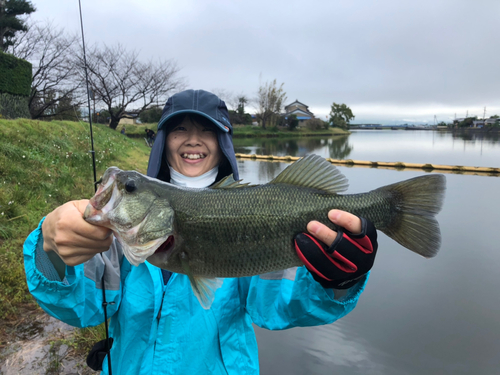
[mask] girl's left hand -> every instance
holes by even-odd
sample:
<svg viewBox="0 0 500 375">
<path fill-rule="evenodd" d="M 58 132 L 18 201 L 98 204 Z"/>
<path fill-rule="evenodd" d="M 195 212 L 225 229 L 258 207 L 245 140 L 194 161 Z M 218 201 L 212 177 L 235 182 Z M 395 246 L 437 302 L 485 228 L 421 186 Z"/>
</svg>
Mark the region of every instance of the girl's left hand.
<svg viewBox="0 0 500 375">
<path fill-rule="evenodd" d="M 339 227 L 339 232 L 332 230 L 325 225 L 315 221 L 308 223 L 307 229 L 310 234 L 302 233 L 295 237 L 295 248 L 299 257 L 311 273 L 315 280 L 326 288 L 346 289 L 352 286 L 372 268 L 378 246 L 376 229 L 371 221 L 340 210 L 331 210 L 328 215 L 329 219 Z"/>
<path fill-rule="evenodd" d="M 331 210 L 328 214 L 329 219 L 338 226 L 346 229 L 353 234 L 357 234 L 361 233 L 361 219 L 354 215 L 345 211 L 337 210 Z M 307 228 L 308 232 L 321 241 L 329 247 L 333 242 L 337 236 L 337 232 L 331 229 L 325 225 L 316 221 L 312 221 L 308 223 Z"/>
</svg>

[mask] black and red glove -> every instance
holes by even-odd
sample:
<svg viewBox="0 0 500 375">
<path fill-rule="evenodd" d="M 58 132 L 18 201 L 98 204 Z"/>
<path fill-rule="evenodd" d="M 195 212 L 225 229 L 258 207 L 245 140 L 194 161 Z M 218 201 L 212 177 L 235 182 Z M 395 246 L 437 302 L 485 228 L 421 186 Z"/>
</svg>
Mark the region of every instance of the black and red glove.
<svg viewBox="0 0 500 375">
<path fill-rule="evenodd" d="M 296 236 L 294 241 L 296 250 L 299 257 L 311 273 L 315 280 L 321 284 L 324 288 L 346 289 L 352 286 L 372 268 L 377 250 L 378 246 L 377 241 L 377 232 L 372 222 L 364 218 L 360 218 L 362 229 L 360 234 L 354 234 L 340 227 L 337 232 L 337 236 L 329 248 L 312 236 L 306 233 L 301 233 Z"/>
</svg>

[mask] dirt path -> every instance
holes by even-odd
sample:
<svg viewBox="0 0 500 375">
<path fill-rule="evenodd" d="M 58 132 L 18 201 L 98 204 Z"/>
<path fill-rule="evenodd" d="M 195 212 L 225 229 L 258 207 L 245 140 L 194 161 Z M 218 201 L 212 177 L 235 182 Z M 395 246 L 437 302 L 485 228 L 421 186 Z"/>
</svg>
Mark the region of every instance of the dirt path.
<svg viewBox="0 0 500 375">
<path fill-rule="evenodd" d="M 68 375 L 88 375 L 97 373 L 88 368 L 85 362 L 85 358 L 78 358 L 73 355 L 73 351 L 67 344 L 74 328 L 51 317 L 44 313 L 38 315 L 34 320 L 30 319 L 26 326 L 17 328 L 17 337 L 14 341 L 8 342 L 5 348 L 0 351 L 0 375 L 57 375 L 61 374 Z"/>
</svg>

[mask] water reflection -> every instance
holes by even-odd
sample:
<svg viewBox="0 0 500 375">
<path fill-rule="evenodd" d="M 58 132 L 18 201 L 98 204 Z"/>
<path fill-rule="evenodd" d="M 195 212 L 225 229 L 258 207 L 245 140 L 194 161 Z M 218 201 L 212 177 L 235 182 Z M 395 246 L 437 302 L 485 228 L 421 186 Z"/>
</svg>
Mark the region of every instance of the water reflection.
<svg viewBox="0 0 500 375">
<path fill-rule="evenodd" d="M 471 131 L 455 130 L 451 132 L 452 136 L 456 139 L 460 139 L 464 141 L 484 141 L 492 144 L 496 143 L 500 143 L 500 132 L 494 131 L 486 132 L 488 131 Z"/>
<path fill-rule="evenodd" d="M 319 327 L 299 328 L 284 332 L 265 330 L 255 327 L 259 342 L 259 352 L 264 353 L 273 352 L 272 356 L 260 356 L 262 374 L 329 374 L 333 373 L 344 374 L 387 374 L 382 361 L 373 356 L 387 357 L 385 354 L 376 350 L 371 352 L 367 350 L 368 344 L 354 330 L 350 332 L 343 329 L 348 325 L 333 324 Z M 287 340 L 285 348 L 296 347 L 302 347 L 303 351 L 278 350 L 283 347 L 283 340 Z"/>
<path fill-rule="evenodd" d="M 296 156 L 303 156 L 309 153 L 314 153 L 323 154 L 324 157 L 328 157 L 336 159 L 344 159 L 348 158 L 354 147 L 349 144 L 349 135 L 346 136 L 337 136 L 328 138 L 322 137 L 309 137 L 285 139 L 281 138 L 247 138 L 243 139 L 239 138 L 235 138 L 235 152 L 240 153 L 263 155 L 270 155 L 283 156 L 287 155 Z M 327 155 L 323 152 L 327 148 Z"/>
<path fill-rule="evenodd" d="M 303 156 L 309 153 L 314 153 L 326 158 L 415 163 L 424 163 L 451 165 L 492 167 L 500 167 L 500 136 L 498 132 L 485 132 L 477 131 L 473 132 L 419 131 L 394 131 L 390 130 L 374 131 L 354 131 L 348 136 L 339 136 L 326 138 L 318 137 L 308 137 L 287 139 L 279 138 L 234 138 L 236 152 L 241 153 L 282 156 L 286 155 L 297 156 Z"/>
<path fill-rule="evenodd" d="M 332 138 L 328 140 L 328 146 L 330 158 L 337 159 L 347 159 L 352 152 L 353 148 L 348 142 L 348 137 L 338 137 L 336 138 Z"/>
<path fill-rule="evenodd" d="M 279 174 L 279 173 L 283 168 L 283 166 L 279 163 L 259 163 L 258 166 L 258 172 L 259 180 L 264 181 L 269 181 Z"/>
<path fill-rule="evenodd" d="M 268 182 L 278 175 L 285 168 L 290 165 L 290 163 L 272 162 L 261 162 L 255 163 L 254 161 L 242 159 L 237 159 L 240 176 L 244 181 L 254 184 L 263 184 Z"/>
</svg>

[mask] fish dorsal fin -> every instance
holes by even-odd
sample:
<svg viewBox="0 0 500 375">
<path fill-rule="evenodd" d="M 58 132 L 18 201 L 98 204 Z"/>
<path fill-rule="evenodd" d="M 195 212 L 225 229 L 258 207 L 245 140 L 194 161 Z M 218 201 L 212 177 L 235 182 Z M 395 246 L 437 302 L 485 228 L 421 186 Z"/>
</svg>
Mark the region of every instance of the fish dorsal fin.
<svg viewBox="0 0 500 375">
<path fill-rule="evenodd" d="M 226 189 L 241 188 L 245 187 L 254 186 L 247 183 L 240 183 L 242 180 L 235 181 L 233 175 L 234 174 L 232 174 L 228 176 L 219 181 L 210 187 L 212 189 Z"/>
<path fill-rule="evenodd" d="M 344 175 L 334 166 L 323 158 L 317 155 L 311 154 L 300 159 L 284 170 L 274 179 L 269 184 L 287 184 L 310 188 L 324 191 L 331 194 L 335 194 L 347 190 L 348 185 L 348 181 Z"/>
</svg>

